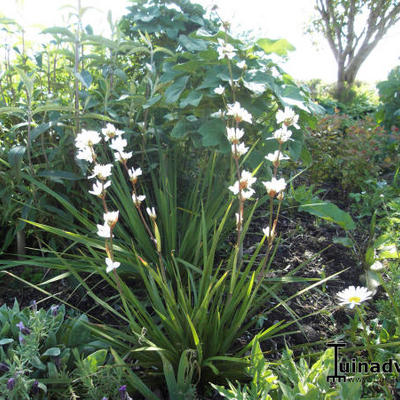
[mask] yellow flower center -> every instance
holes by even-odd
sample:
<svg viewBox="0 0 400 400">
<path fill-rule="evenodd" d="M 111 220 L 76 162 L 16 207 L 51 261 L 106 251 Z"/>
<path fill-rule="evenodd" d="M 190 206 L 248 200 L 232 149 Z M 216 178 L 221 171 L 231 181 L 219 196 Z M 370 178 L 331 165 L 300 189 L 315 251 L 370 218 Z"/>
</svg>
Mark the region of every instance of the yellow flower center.
<svg viewBox="0 0 400 400">
<path fill-rule="evenodd" d="M 360 303 L 361 302 L 361 298 L 356 296 L 349 298 L 349 302 L 354 303 L 352 302 L 356 303 Z"/>
</svg>

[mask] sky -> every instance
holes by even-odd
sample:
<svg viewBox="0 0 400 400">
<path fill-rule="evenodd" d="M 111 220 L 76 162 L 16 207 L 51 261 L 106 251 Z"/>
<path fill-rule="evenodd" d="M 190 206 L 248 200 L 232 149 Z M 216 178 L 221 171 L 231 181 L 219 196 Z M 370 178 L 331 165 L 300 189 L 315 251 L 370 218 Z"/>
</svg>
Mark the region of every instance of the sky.
<svg viewBox="0 0 400 400">
<path fill-rule="evenodd" d="M 298 80 L 306 80 L 314 78 L 319 78 L 327 82 L 334 82 L 336 78 L 336 63 L 326 41 L 322 37 L 305 35 L 305 28 L 313 15 L 315 0 L 196 0 L 205 7 L 217 4 L 221 18 L 230 22 L 234 31 L 252 31 L 254 36 L 258 38 L 265 37 L 273 39 L 285 38 L 297 49 L 290 53 L 289 60 L 281 67 Z M 67 4 L 77 5 L 77 0 L 23 0 L 0 0 L 0 14 L 17 20 L 27 31 L 27 38 L 37 40 L 33 32 L 38 32 L 42 28 L 58 25 L 65 25 L 68 13 L 71 9 L 61 8 Z M 361 67 L 358 75 L 358 79 L 372 83 L 385 79 L 392 68 L 400 64 L 400 23 L 392 28 Z M 83 7 L 95 7 L 86 12 L 83 18 L 84 25 L 91 24 L 96 34 L 107 34 L 107 24 L 106 19 L 107 11 L 111 9 L 114 20 L 124 15 L 126 8 L 130 4 L 130 0 L 81 0 Z"/>
</svg>

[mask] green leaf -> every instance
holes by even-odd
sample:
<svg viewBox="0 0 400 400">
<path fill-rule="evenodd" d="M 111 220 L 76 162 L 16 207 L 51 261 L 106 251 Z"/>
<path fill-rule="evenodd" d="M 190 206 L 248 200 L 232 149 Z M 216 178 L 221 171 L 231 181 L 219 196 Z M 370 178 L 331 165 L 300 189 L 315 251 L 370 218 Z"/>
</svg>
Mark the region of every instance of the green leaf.
<svg viewBox="0 0 400 400">
<path fill-rule="evenodd" d="M 15 146 L 9 150 L 8 155 L 8 160 L 10 164 L 11 167 L 15 167 L 20 164 L 23 158 L 26 148 L 25 146 Z"/>
<path fill-rule="evenodd" d="M 162 97 L 160 94 L 151 98 L 143 105 L 143 109 L 146 109 L 157 103 Z"/>
<path fill-rule="evenodd" d="M 93 80 L 91 75 L 88 71 L 84 70 L 79 73 L 80 72 L 78 72 L 74 74 L 79 81 L 88 89 L 90 88 L 92 81 Z"/>
<path fill-rule="evenodd" d="M 180 35 L 179 38 L 179 43 L 185 48 L 189 51 L 203 51 L 207 49 L 207 44 L 204 40 L 192 38 L 185 35 Z"/>
<path fill-rule="evenodd" d="M 101 349 L 89 355 L 84 361 L 86 365 L 89 370 L 88 372 L 91 373 L 96 373 L 98 369 L 98 367 L 104 364 L 107 354 L 107 350 L 105 349 Z"/>
<path fill-rule="evenodd" d="M 15 341 L 13 340 L 15 339 L 9 338 L 3 338 L 5 339 L 1 339 L 0 342 L 0 346 L 9 344 Z"/>
<path fill-rule="evenodd" d="M 176 102 L 185 88 L 189 78 L 189 76 L 183 76 L 178 79 L 170 86 L 166 89 L 165 94 L 166 103 L 170 104 Z"/>
<path fill-rule="evenodd" d="M 336 223 L 344 229 L 349 230 L 355 229 L 355 224 L 350 215 L 346 212 L 342 210 L 333 203 L 325 202 L 321 202 L 315 203 L 310 203 L 299 206 L 299 211 L 304 211 L 324 219 L 330 222 Z"/>
<path fill-rule="evenodd" d="M 214 119 L 203 123 L 199 129 L 199 132 L 202 137 L 202 144 L 207 147 L 212 146 L 221 145 L 227 142 L 225 134 L 226 130 L 226 126 L 224 122 L 219 119 Z"/>
<path fill-rule="evenodd" d="M 60 348 L 56 347 L 52 347 L 52 348 L 47 349 L 45 353 L 42 354 L 42 356 L 51 356 L 55 357 L 60 355 L 61 351 Z"/>
<path fill-rule="evenodd" d="M 54 181 L 58 182 L 62 182 L 62 180 L 73 180 L 71 181 L 83 179 L 82 178 L 74 173 L 66 171 L 56 170 L 40 170 L 37 175 L 39 176 L 46 177 Z"/>
<path fill-rule="evenodd" d="M 279 55 L 282 56 L 286 56 L 289 50 L 290 51 L 294 51 L 295 47 L 289 43 L 286 39 L 280 39 L 274 40 L 266 38 L 262 38 L 264 39 L 260 39 L 255 43 L 267 54 L 274 53 Z"/>
<path fill-rule="evenodd" d="M 188 132 L 188 122 L 187 122 L 184 120 L 180 120 L 174 127 L 171 132 L 170 135 L 175 138 L 180 139 L 186 136 Z"/>
<path fill-rule="evenodd" d="M 62 27 L 51 27 L 42 31 L 43 34 L 50 33 L 48 34 L 57 35 L 67 36 L 71 41 L 75 41 L 75 35 L 70 31 L 66 28 Z"/>
<path fill-rule="evenodd" d="M 185 98 L 181 100 L 180 104 L 180 108 L 183 108 L 189 105 L 196 107 L 198 106 L 203 96 L 202 93 L 195 90 L 193 91 L 191 91 Z"/>
</svg>

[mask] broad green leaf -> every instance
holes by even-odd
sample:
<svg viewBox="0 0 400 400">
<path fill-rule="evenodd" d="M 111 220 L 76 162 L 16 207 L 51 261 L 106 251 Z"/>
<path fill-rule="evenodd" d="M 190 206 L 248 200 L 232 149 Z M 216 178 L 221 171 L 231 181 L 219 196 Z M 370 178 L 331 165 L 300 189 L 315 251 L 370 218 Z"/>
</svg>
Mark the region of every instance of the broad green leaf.
<svg viewBox="0 0 400 400">
<path fill-rule="evenodd" d="M 179 43 L 185 48 L 189 51 L 202 51 L 207 49 L 207 44 L 204 40 L 192 38 L 185 35 L 180 35 L 179 38 Z"/>
<path fill-rule="evenodd" d="M 299 211 L 304 211 L 329 221 L 337 224 L 346 230 L 351 230 L 355 228 L 355 224 L 350 215 L 346 212 L 342 210 L 333 203 L 326 202 L 320 201 L 322 202 L 305 204 L 299 206 Z"/>
<path fill-rule="evenodd" d="M 260 39 L 255 43 L 267 54 L 274 53 L 279 55 L 282 56 L 286 56 L 289 51 L 294 51 L 295 47 L 289 43 L 286 39 L 280 39 L 274 40 L 266 38 L 262 39 Z"/>
<path fill-rule="evenodd" d="M 52 180 L 59 182 L 63 180 L 79 180 L 82 178 L 74 173 L 68 171 L 52 170 L 40 170 L 37 175 L 39 176 L 46 177 Z"/>
<path fill-rule="evenodd" d="M 199 129 L 199 132 L 202 137 L 202 142 L 203 146 L 214 146 L 222 144 L 227 141 L 225 134 L 226 130 L 226 126 L 224 122 L 219 119 L 214 119 L 203 123 Z"/>
<path fill-rule="evenodd" d="M 170 104 L 176 102 L 185 88 L 189 78 L 189 76 L 183 76 L 178 79 L 170 86 L 166 89 L 165 93 L 165 97 L 166 103 Z"/>
<path fill-rule="evenodd" d="M 46 33 L 54 35 L 58 35 L 67 36 L 70 40 L 71 41 L 75 41 L 75 36 L 71 31 L 66 28 L 62 27 L 51 27 L 42 31 L 43 34 L 47 34 Z"/>
<path fill-rule="evenodd" d="M 202 93 L 195 90 L 193 91 L 191 91 L 185 98 L 181 100 L 180 104 L 180 108 L 183 108 L 189 105 L 196 107 L 198 106 L 202 98 Z"/>
<path fill-rule="evenodd" d="M 20 164 L 23 158 L 26 148 L 25 146 L 15 146 L 9 150 L 8 155 L 8 160 L 10 164 L 11 167 L 15 167 Z"/>
<path fill-rule="evenodd" d="M 171 132 L 170 135 L 175 138 L 180 139 L 186 136 L 188 132 L 188 122 L 187 122 L 184 120 L 180 120 L 174 127 Z"/>
<path fill-rule="evenodd" d="M 52 348 L 47 349 L 45 353 L 42 354 L 42 356 L 51 356 L 55 357 L 60 355 L 61 351 L 60 348 L 56 347 L 52 347 Z"/>
</svg>

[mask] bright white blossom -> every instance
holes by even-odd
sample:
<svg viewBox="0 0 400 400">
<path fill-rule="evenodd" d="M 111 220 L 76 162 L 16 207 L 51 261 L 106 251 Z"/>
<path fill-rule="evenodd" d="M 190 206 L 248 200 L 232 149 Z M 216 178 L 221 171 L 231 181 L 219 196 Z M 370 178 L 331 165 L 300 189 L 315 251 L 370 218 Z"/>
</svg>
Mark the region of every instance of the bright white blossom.
<svg viewBox="0 0 400 400">
<path fill-rule="evenodd" d="M 128 172 L 130 179 L 133 183 L 136 183 L 138 177 L 142 175 L 142 169 L 140 168 L 136 168 L 138 169 L 131 168 Z"/>
<path fill-rule="evenodd" d="M 229 190 L 233 192 L 233 194 L 237 195 L 241 190 L 242 192 L 242 197 L 249 198 L 254 192 L 254 190 L 250 187 L 256 182 L 257 178 L 252 176 L 251 172 L 249 172 L 245 170 L 243 170 L 241 176 L 240 181 L 236 181 L 233 185 L 229 187 Z"/>
<path fill-rule="evenodd" d="M 236 54 L 235 48 L 230 44 L 225 42 L 223 39 L 219 38 L 218 37 L 218 41 L 219 45 L 217 49 L 218 53 L 219 54 L 218 59 L 222 59 L 226 57 L 229 59 L 232 59 Z"/>
<path fill-rule="evenodd" d="M 222 85 L 219 85 L 218 87 L 214 89 L 214 93 L 219 94 L 217 95 L 222 95 L 224 93 L 225 89 Z"/>
<path fill-rule="evenodd" d="M 261 83 L 250 82 L 246 82 L 245 81 L 244 86 L 252 92 L 258 95 L 259 95 L 265 92 L 266 90 L 266 85 L 265 85 Z"/>
<path fill-rule="evenodd" d="M 118 152 L 124 152 L 124 149 L 127 145 L 127 140 L 122 138 L 121 136 L 117 136 L 111 141 L 110 148 Z"/>
<path fill-rule="evenodd" d="M 110 212 L 107 212 L 103 214 L 104 219 L 105 223 L 112 227 L 113 226 L 117 223 L 119 215 L 119 211 L 114 211 Z"/>
<path fill-rule="evenodd" d="M 352 310 L 356 305 L 360 305 L 362 302 L 372 298 L 373 293 L 368 290 L 367 288 L 363 287 L 357 287 L 351 286 L 346 289 L 338 293 L 337 296 L 340 301 L 340 305 L 348 305 Z"/>
<path fill-rule="evenodd" d="M 128 152 L 128 153 L 121 151 L 123 152 L 115 152 L 114 155 L 116 161 L 118 161 L 122 162 L 126 161 L 131 158 L 133 154 L 132 152 Z"/>
<path fill-rule="evenodd" d="M 231 148 L 233 156 L 238 158 L 239 157 L 247 153 L 247 152 L 249 148 L 244 145 L 244 143 L 239 143 L 241 144 L 232 144 Z"/>
<path fill-rule="evenodd" d="M 270 161 L 274 164 L 279 164 L 279 161 L 288 159 L 290 158 L 286 156 L 279 150 L 277 150 L 273 153 L 269 153 L 265 158 Z"/>
<path fill-rule="evenodd" d="M 151 209 L 148 206 L 146 209 L 147 214 L 149 215 L 151 219 L 156 219 L 156 212 L 153 206 Z"/>
<path fill-rule="evenodd" d="M 109 258 L 106 258 L 105 261 L 107 266 L 106 268 L 106 272 L 108 273 L 115 269 L 117 269 L 120 265 L 120 263 L 114 261 Z"/>
<path fill-rule="evenodd" d="M 285 111 L 279 110 L 278 111 L 276 115 L 276 119 L 278 124 L 283 123 L 286 127 L 290 126 L 294 126 L 296 129 L 300 129 L 297 123 L 299 117 L 291 108 L 286 106 L 284 110 Z"/>
<path fill-rule="evenodd" d="M 93 156 L 93 152 L 91 148 L 89 147 L 84 147 L 80 149 L 79 150 L 77 154 L 77 159 L 81 159 L 89 162 L 93 162 L 94 160 Z"/>
<path fill-rule="evenodd" d="M 89 191 L 89 193 L 99 197 L 102 196 L 102 195 L 106 188 L 107 188 L 111 185 L 111 181 L 108 181 L 103 184 L 101 181 L 97 180 L 93 185 L 93 187 L 92 191 Z"/>
<path fill-rule="evenodd" d="M 103 165 L 99 164 L 94 165 L 93 174 L 89 176 L 89 178 L 93 178 L 96 177 L 101 180 L 106 180 L 106 178 L 112 175 L 111 169 L 113 165 L 114 164 L 107 164 Z"/>
<path fill-rule="evenodd" d="M 108 123 L 105 128 L 102 129 L 102 133 L 104 137 L 105 141 L 107 141 L 110 139 L 116 137 L 114 136 L 119 136 L 123 134 L 124 132 L 120 130 L 117 129 L 113 124 L 109 123 Z"/>
<path fill-rule="evenodd" d="M 245 69 L 247 66 L 245 61 L 243 60 L 241 61 L 236 64 L 237 66 L 238 67 L 242 69 Z"/>
<path fill-rule="evenodd" d="M 265 236 L 270 237 L 270 228 L 268 227 L 264 228 L 263 227 L 262 231 Z"/>
<path fill-rule="evenodd" d="M 252 117 L 250 113 L 246 110 L 242 108 L 239 102 L 235 102 L 234 104 L 228 104 L 227 106 L 228 110 L 227 115 L 232 116 L 233 116 L 236 122 L 239 122 L 244 121 L 250 123 L 252 122 Z"/>
<path fill-rule="evenodd" d="M 383 264 L 383 263 L 378 260 L 376 261 L 370 266 L 370 270 L 375 271 L 380 271 L 384 269 L 385 268 Z"/>
<path fill-rule="evenodd" d="M 110 238 L 111 234 L 111 227 L 106 223 L 103 224 L 105 225 L 101 225 L 97 224 L 97 230 L 98 228 L 97 235 L 104 238 Z"/>
<path fill-rule="evenodd" d="M 266 182 L 262 182 L 265 187 L 269 196 L 273 197 L 278 193 L 286 189 L 286 183 L 284 179 L 285 178 L 282 178 L 278 180 L 274 177 L 272 177 L 271 181 Z"/>
<path fill-rule="evenodd" d="M 78 149 L 82 150 L 87 147 L 91 147 L 101 141 L 101 137 L 99 133 L 95 131 L 82 130 L 82 132 L 77 135 L 75 139 L 75 144 Z"/>
<path fill-rule="evenodd" d="M 143 195 L 136 196 L 136 194 L 132 194 L 132 199 L 135 204 L 135 205 L 139 206 L 145 199 L 146 197 L 147 196 Z"/>
<path fill-rule="evenodd" d="M 228 126 L 227 131 L 227 137 L 229 141 L 233 144 L 238 144 L 240 139 L 242 138 L 244 134 L 244 130 L 243 129 L 235 128 L 229 128 Z"/>
<path fill-rule="evenodd" d="M 292 132 L 284 125 L 283 127 L 277 130 L 273 133 L 273 137 L 280 143 L 284 143 L 288 141 L 292 135 Z"/>
</svg>

